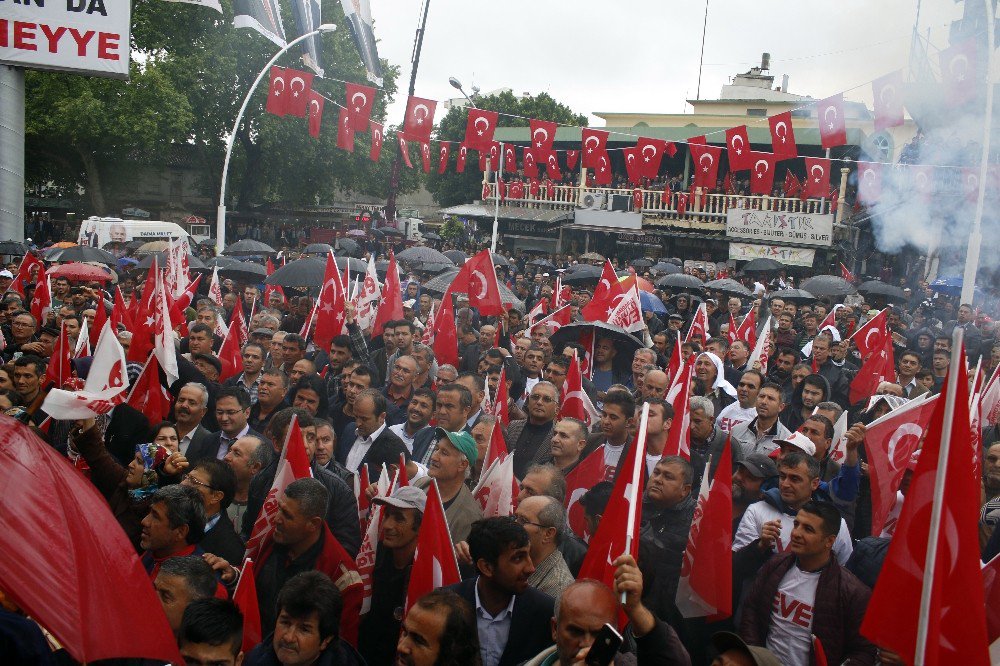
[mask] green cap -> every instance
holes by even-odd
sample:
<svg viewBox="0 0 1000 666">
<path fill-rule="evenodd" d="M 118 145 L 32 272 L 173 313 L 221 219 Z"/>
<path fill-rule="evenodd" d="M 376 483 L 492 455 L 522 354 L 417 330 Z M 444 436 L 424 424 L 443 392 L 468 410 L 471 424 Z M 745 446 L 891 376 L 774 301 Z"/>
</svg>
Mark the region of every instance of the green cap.
<svg viewBox="0 0 1000 666">
<path fill-rule="evenodd" d="M 477 460 L 478 454 L 478 448 L 474 439 L 470 433 L 464 431 L 460 432 L 450 432 L 438 427 L 436 430 L 436 438 L 439 440 L 446 437 L 456 449 L 458 449 L 469 461 L 470 466 L 474 466 Z"/>
</svg>

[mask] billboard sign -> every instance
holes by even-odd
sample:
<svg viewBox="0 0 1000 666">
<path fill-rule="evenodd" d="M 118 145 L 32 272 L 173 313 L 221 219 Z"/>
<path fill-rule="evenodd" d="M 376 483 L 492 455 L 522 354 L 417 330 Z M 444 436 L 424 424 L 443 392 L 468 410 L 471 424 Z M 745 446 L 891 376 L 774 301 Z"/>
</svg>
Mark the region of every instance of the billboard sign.
<svg viewBox="0 0 1000 666">
<path fill-rule="evenodd" d="M 20 2 L 2 2 L 4 11 L 0 17 L 0 64 L 36 69 L 42 69 L 126 79 L 129 75 L 131 2 L 126 0 L 24 0 Z"/>
<path fill-rule="evenodd" d="M 751 240 L 763 244 L 783 244 L 787 243 L 804 245 L 831 246 L 833 241 L 833 215 L 767 211 L 741 208 L 729 208 L 727 215 L 726 237 Z"/>
<path fill-rule="evenodd" d="M 802 248 L 773 245 L 758 245 L 745 243 L 731 242 L 729 246 L 729 258 L 738 261 L 748 261 L 759 258 L 768 258 L 787 265 L 812 267 L 815 256 L 815 250 Z"/>
</svg>

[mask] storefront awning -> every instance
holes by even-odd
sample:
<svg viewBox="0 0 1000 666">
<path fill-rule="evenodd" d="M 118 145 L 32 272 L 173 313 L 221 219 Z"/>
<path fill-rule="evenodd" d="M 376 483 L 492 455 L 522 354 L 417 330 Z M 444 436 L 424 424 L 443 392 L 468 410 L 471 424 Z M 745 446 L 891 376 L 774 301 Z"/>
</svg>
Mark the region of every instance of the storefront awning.
<svg viewBox="0 0 1000 666">
<path fill-rule="evenodd" d="M 539 222 L 547 225 L 554 224 L 573 219 L 574 215 L 573 210 L 567 210 L 544 208 L 530 208 L 506 206 L 500 206 L 498 216 L 502 220 Z M 477 204 L 464 204 L 444 209 L 440 212 L 444 215 L 451 215 L 461 217 L 493 219 L 495 211 L 494 207 Z"/>
</svg>

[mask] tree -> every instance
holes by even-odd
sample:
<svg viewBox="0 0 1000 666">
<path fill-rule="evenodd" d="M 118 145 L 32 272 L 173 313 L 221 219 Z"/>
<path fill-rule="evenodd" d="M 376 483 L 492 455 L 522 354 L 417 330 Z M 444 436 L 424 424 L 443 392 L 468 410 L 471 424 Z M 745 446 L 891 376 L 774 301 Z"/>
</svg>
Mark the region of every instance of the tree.
<svg viewBox="0 0 1000 666">
<path fill-rule="evenodd" d="M 464 225 L 454 217 L 449 217 L 442 225 L 439 231 L 439 234 L 443 239 L 452 241 L 460 239 L 465 236 L 466 232 Z"/>
<path fill-rule="evenodd" d="M 531 97 L 516 97 L 510 91 L 499 94 L 475 98 L 476 107 L 496 111 L 501 114 L 499 124 L 508 127 L 528 127 L 528 118 L 551 121 L 566 125 L 587 126 L 586 116 L 574 113 L 569 107 L 559 103 L 546 93 Z M 438 175 L 435 170 L 427 177 L 426 186 L 440 206 L 450 206 L 473 201 L 481 196 L 482 172 L 477 168 L 479 158 L 473 151 L 469 157 L 464 174 L 454 173 L 454 161 L 444 175 Z M 464 140 L 467 116 L 467 109 L 453 106 L 441 121 L 438 131 L 438 139 L 452 142 L 453 153 L 457 153 L 457 146 Z"/>
</svg>

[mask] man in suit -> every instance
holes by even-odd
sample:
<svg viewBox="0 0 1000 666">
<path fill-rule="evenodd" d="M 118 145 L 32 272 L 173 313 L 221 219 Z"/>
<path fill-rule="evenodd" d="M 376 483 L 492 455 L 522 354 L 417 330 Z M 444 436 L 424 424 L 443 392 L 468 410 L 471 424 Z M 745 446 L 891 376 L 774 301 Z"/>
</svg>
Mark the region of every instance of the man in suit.
<svg viewBox="0 0 1000 666">
<path fill-rule="evenodd" d="M 206 459 L 222 460 L 233 443 L 241 437 L 250 435 L 264 438 L 262 434 L 250 428 L 248 421 L 250 409 L 250 395 L 241 387 L 224 387 L 218 392 L 216 400 L 215 415 L 221 429 L 204 439 L 199 447 L 190 446 L 186 455 L 189 462 L 193 463 Z"/>
<path fill-rule="evenodd" d="M 245 549 L 243 542 L 237 534 L 227 512 L 235 494 L 236 484 L 235 473 L 229 465 L 221 461 L 209 459 L 200 461 L 190 468 L 183 476 L 182 484 L 194 488 L 202 498 L 206 513 L 205 533 L 199 545 L 204 551 L 234 562 L 241 561 Z"/>
<path fill-rule="evenodd" d="M 533 386 L 526 407 L 529 417 L 525 420 L 511 421 L 507 434 L 508 447 L 514 454 L 514 475 L 518 478 L 523 478 L 530 465 L 539 463 L 551 456 L 551 441 L 553 424 L 559 408 L 558 392 L 555 386 L 547 381 L 540 381 Z"/>
<path fill-rule="evenodd" d="M 495 517 L 474 522 L 468 539 L 470 551 L 478 576 L 448 587 L 472 605 L 475 610 L 483 666 L 512 666 L 528 660 L 552 644 L 550 621 L 553 616 L 554 600 L 548 595 L 528 585 L 528 578 L 536 570 L 530 556 L 529 536 L 524 527 L 508 518 Z"/>
<path fill-rule="evenodd" d="M 362 465 L 367 465 L 370 479 L 377 479 L 382 465 L 398 465 L 401 453 L 409 461 L 410 453 L 399 437 L 388 429 L 386 424 L 387 402 L 384 395 L 378 389 L 366 389 L 358 394 L 354 402 L 354 422 L 347 425 L 337 448 L 337 458 L 350 472 L 358 472 Z"/>
<path fill-rule="evenodd" d="M 179 440 L 178 448 L 181 454 L 188 456 L 191 450 L 197 452 L 204 449 L 206 445 L 206 440 L 212 437 L 212 433 L 200 423 L 208 411 L 209 395 L 206 385 L 195 382 L 191 382 L 184 385 L 179 392 L 174 405 L 175 424 L 178 432 Z"/>
</svg>

